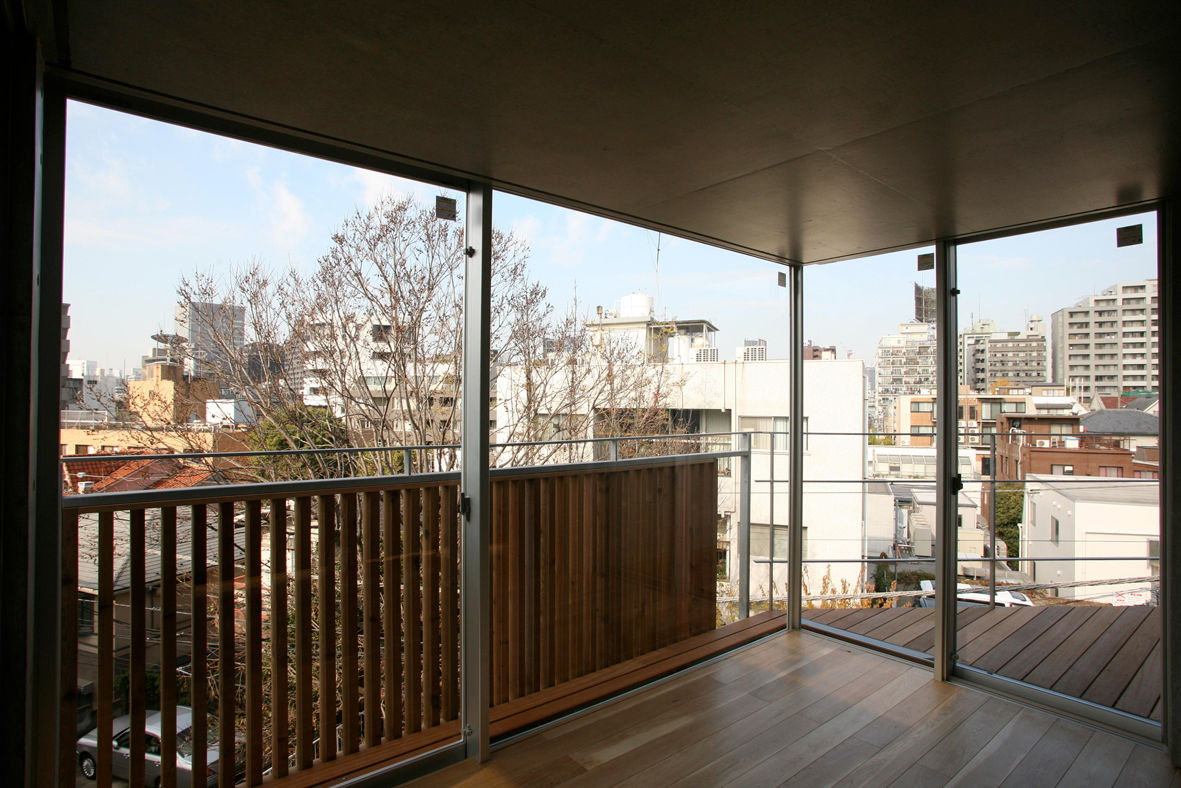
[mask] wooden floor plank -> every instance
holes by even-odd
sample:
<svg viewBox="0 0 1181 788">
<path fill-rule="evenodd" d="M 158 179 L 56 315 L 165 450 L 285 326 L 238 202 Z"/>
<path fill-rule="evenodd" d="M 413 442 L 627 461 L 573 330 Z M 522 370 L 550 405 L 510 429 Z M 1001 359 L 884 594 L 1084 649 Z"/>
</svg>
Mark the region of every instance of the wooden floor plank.
<svg viewBox="0 0 1181 788">
<path fill-rule="evenodd" d="M 864 762 L 878 753 L 881 748 L 855 736 L 846 739 L 787 780 L 783 785 L 804 788 L 833 784 Z"/>
<path fill-rule="evenodd" d="M 1104 607 L 1097 608 L 1095 614 L 1088 619 L 1057 648 L 1026 676 L 1025 681 L 1043 688 L 1051 688 L 1061 677 L 1119 615 L 1119 609 Z"/>
<path fill-rule="evenodd" d="M 1135 746 L 1130 740 L 1097 732 L 1093 732 L 1081 751 L 1062 778 L 1060 784 L 1066 786 L 1077 785 L 1092 788 L 1104 788 L 1114 784 Z"/>
<path fill-rule="evenodd" d="M 949 780 L 948 785 L 971 787 L 986 785 L 998 785 L 1006 779 L 1022 758 L 1032 749 L 1054 722 L 1056 718 L 1031 709 L 1023 709 L 995 736 L 955 775 Z"/>
<path fill-rule="evenodd" d="M 1159 639 L 1147 656 L 1116 704 L 1116 708 L 1122 711 L 1148 717 L 1152 714 L 1160 700 L 1161 695 L 1163 670 L 1163 647 Z"/>
<path fill-rule="evenodd" d="M 877 755 L 852 772 L 836 785 L 850 787 L 871 784 L 888 784 L 899 778 L 903 774 L 928 751 L 985 703 L 989 698 L 979 693 L 964 692 L 957 688 L 947 700 L 929 713 L 915 720 L 915 724 Z M 873 727 L 868 725 L 859 736 Z"/>
<path fill-rule="evenodd" d="M 1056 785 L 1072 764 L 1092 735 L 1093 730 L 1077 723 L 1060 718 L 1051 726 L 1025 757 L 1021 759 L 1002 784 L 1006 788 L 1025 788 L 1029 786 Z"/>
<path fill-rule="evenodd" d="M 966 765 L 979 751 L 989 741 L 1013 719 L 1020 709 L 1014 704 L 995 698 L 989 700 L 923 755 L 917 763 L 942 776 L 944 783 Z"/>
<path fill-rule="evenodd" d="M 1052 688 L 1056 691 L 1075 697 L 1082 697 L 1108 663 L 1110 662 L 1148 615 L 1148 610 L 1146 606 L 1143 610 L 1136 608 L 1125 608 L 1123 613 L 1116 618 L 1078 659 L 1074 661 Z M 1109 674 L 1108 678 L 1121 682 L 1120 692 L 1131 676 L 1120 677 Z"/>
<path fill-rule="evenodd" d="M 868 635 L 870 631 L 874 630 L 901 616 L 905 617 L 908 610 L 904 608 L 889 608 L 889 609 L 872 610 L 872 615 L 858 622 L 852 626 L 842 627 L 850 632 Z"/>
<path fill-rule="evenodd" d="M 1045 632 L 1040 635 L 1030 646 L 1015 656 L 997 671 L 1001 675 L 1011 678 L 1022 680 L 1032 671 L 1051 653 L 1061 645 L 1089 619 L 1099 608 L 1095 607 L 1082 607 L 1064 606 L 1068 612 Z"/>
<path fill-rule="evenodd" d="M 1165 786 L 1178 777 L 1178 770 L 1174 769 L 1161 751 L 1142 745 L 1135 745 L 1114 784 L 1119 788 L 1131 788 L 1135 786 Z"/>
<path fill-rule="evenodd" d="M 1028 621 L 987 650 L 975 657 L 972 648 L 960 653 L 960 661 L 982 670 L 994 673 L 1025 649 L 1049 628 L 1066 615 L 1069 609 L 1064 606 L 1037 610 Z"/>
<path fill-rule="evenodd" d="M 879 689 L 850 704 L 847 709 L 824 723 L 779 749 L 750 768 L 710 775 L 705 784 L 714 785 L 735 783 L 761 785 L 774 784 L 800 770 L 861 729 L 871 724 L 880 715 L 915 692 L 919 687 L 931 680 L 925 669 L 908 668 L 903 674 L 891 680 Z M 728 780 L 735 771 L 738 776 Z"/>
<path fill-rule="evenodd" d="M 417 784 L 428 786 L 767 785 L 842 786 L 1011 785 L 1167 785 L 1178 776 L 1164 752 L 961 686 L 933 681 L 928 670 L 807 632 L 785 632 L 495 751 L 488 765 L 460 764 L 431 775 Z"/>
<path fill-rule="evenodd" d="M 1082 695 L 1085 700 L 1108 706 L 1114 706 L 1121 697 L 1160 640 L 1160 614 L 1158 609 L 1149 613 L 1118 651 L 1109 660 Z M 1150 713 L 1155 697 L 1134 712 L 1144 716 Z"/>
</svg>

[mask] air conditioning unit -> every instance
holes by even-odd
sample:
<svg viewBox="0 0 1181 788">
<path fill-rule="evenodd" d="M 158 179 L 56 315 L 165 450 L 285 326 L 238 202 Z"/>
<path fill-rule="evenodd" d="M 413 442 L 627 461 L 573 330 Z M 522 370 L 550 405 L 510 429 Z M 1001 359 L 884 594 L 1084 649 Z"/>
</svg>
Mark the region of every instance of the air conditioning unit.
<svg viewBox="0 0 1181 788">
<path fill-rule="evenodd" d="M 695 361 L 698 363 L 718 362 L 718 350 L 715 346 L 710 348 L 698 348 L 695 352 Z"/>
<path fill-rule="evenodd" d="M 1040 448 L 1049 448 L 1051 444 L 1050 440 L 1046 439 L 1037 439 L 1036 442 L 1036 446 Z"/>
</svg>

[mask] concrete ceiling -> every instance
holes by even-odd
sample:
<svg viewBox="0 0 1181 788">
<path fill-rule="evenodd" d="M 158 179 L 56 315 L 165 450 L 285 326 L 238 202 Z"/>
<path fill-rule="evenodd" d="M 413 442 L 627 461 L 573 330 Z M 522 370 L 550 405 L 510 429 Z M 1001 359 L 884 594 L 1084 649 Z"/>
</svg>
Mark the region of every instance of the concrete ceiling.
<svg viewBox="0 0 1181 788">
<path fill-rule="evenodd" d="M 58 0 L 56 59 L 64 69 L 490 179 L 495 183 L 683 232 L 778 259 L 819 262 L 1176 195 L 1181 122 L 1181 2 L 877 0 L 854 9 L 832 2 L 752 0 L 740 3 L 539 2 L 349 3 L 245 3 L 234 0 Z"/>
</svg>

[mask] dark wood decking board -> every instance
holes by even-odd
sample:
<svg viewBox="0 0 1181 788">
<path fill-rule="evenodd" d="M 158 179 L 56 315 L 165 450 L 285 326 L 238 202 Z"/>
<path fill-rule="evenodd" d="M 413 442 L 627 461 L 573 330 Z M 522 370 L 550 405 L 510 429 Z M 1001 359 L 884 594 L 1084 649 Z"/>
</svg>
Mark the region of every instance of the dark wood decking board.
<svg viewBox="0 0 1181 788">
<path fill-rule="evenodd" d="M 420 779 L 416 786 L 547 786 L 756 785 L 945 785 L 990 786 L 1168 784 L 1181 775 L 1160 750 L 957 685 L 932 681 L 929 672 L 807 633 L 786 632 L 750 648 L 497 750 L 487 765 L 466 761 Z M 726 663 L 740 664 L 732 674 Z"/>
<path fill-rule="evenodd" d="M 1031 608 L 961 608 L 957 621 L 957 651 L 961 663 L 1148 718 L 1159 719 L 1161 670 L 1159 610 L 1146 607 L 1090 607 L 1050 606 Z M 845 609 L 804 611 L 804 619 L 918 651 L 929 652 L 934 643 L 934 610 L 927 608 L 888 608 L 853 611 Z"/>
</svg>

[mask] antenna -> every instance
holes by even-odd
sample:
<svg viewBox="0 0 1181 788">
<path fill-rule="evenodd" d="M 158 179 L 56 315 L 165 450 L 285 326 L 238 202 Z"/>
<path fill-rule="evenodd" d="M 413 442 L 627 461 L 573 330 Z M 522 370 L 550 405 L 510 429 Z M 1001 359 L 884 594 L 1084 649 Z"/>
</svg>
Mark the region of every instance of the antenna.
<svg viewBox="0 0 1181 788">
<path fill-rule="evenodd" d="M 658 232 L 657 235 L 657 242 L 655 264 L 655 304 L 661 304 L 660 296 L 659 275 L 659 269 L 662 241 L 662 233 Z"/>
</svg>

